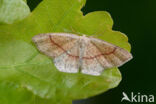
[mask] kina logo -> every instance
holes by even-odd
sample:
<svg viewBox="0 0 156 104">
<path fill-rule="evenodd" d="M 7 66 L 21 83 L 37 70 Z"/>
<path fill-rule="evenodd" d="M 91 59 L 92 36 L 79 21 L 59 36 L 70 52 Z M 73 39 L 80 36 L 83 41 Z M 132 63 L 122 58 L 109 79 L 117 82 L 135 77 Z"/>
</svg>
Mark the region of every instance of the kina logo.
<svg viewBox="0 0 156 104">
<path fill-rule="evenodd" d="M 144 95 L 140 93 L 134 94 L 134 92 L 130 92 L 132 93 L 128 96 L 124 91 L 122 94 L 123 96 L 121 100 L 121 102 L 125 101 L 132 102 L 146 102 L 150 103 L 154 102 L 154 95 L 145 95 L 144 93 Z"/>
</svg>

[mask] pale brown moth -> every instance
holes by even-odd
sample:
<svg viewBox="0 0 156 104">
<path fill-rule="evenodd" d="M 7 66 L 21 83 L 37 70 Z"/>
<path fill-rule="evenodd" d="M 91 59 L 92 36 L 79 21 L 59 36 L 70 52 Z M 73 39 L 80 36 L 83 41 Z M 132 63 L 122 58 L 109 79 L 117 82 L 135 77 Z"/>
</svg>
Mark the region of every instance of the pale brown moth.
<svg viewBox="0 0 156 104">
<path fill-rule="evenodd" d="M 45 54 L 54 60 L 54 63 L 57 69 L 62 72 L 75 73 L 80 72 L 85 74 L 96 75 L 96 76 L 100 75 L 103 71 L 104 70 L 109 68 L 118 67 L 122 65 L 131 59 L 132 59 L 132 55 L 128 51 L 124 49 L 107 42 L 102 40 L 90 37 L 83 36 L 79 36 L 74 34 L 64 33 L 46 33 L 48 34 L 43 34 L 37 35 L 33 37 L 33 42 L 36 44 L 39 51 Z"/>
</svg>

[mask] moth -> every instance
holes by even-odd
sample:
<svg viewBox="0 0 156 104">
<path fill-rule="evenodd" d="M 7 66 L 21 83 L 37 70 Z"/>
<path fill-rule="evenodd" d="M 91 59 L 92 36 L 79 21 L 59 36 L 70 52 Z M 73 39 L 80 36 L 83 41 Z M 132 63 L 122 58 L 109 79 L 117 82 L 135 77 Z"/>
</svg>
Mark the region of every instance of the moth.
<svg viewBox="0 0 156 104">
<path fill-rule="evenodd" d="M 118 67 L 122 65 L 128 61 L 132 59 L 132 55 L 126 50 L 117 46 L 102 40 L 91 37 L 86 37 L 85 35 L 81 36 L 75 35 L 77 34 L 63 33 L 49 33 L 45 34 L 41 34 L 37 35 L 32 38 L 33 41 L 36 45 L 39 51 L 53 59 L 55 65 L 58 70 L 62 72 L 75 73 L 82 72 L 80 73 L 98 76 L 106 69 L 112 68 L 114 67 Z"/>
</svg>

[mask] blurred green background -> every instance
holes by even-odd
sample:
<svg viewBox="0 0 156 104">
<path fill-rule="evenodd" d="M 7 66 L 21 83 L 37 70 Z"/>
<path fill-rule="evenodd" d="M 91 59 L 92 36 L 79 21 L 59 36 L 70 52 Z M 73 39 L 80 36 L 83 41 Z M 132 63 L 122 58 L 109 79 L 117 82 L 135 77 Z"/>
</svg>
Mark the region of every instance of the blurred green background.
<svg viewBox="0 0 156 104">
<path fill-rule="evenodd" d="M 132 49 L 132 53 L 134 57 L 131 61 L 127 63 L 123 66 L 119 68 L 122 74 L 123 78 L 119 86 L 100 95 L 98 95 L 89 99 L 87 99 L 79 101 L 74 101 L 73 104 L 121 104 L 122 92 L 126 92 L 129 96 L 132 91 L 135 95 L 139 92 L 142 94 L 151 95 L 151 94 L 156 96 L 156 70 L 155 66 L 156 60 L 155 62 L 156 56 L 156 31 L 155 33 L 156 27 L 156 0 L 88 0 L 85 7 L 81 10 L 86 14 L 89 12 L 96 11 L 108 11 L 111 15 L 113 19 L 114 23 L 113 30 L 117 30 L 122 32 L 126 34 L 129 38 L 129 42 L 131 43 Z M 30 7 L 32 11 L 38 4 L 41 0 L 27 0 L 28 2 L 29 7 Z M 126 104 L 129 102 L 122 102 L 123 104 L 126 103 Z"/>
</svg>

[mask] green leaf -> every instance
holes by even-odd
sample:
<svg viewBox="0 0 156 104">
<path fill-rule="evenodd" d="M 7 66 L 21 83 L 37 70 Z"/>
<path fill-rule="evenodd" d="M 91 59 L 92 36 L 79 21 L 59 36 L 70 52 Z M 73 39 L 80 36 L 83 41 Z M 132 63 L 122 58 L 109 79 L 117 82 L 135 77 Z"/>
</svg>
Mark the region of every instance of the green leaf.
<svg viewBox="0 0 156 104">
<path fill-rule="evenodd" d="M 53 100 L 49 99 L 44 99 L 37 96 L 35 96 L 30 92 L 32 91 L 29 91 L 25 88 L 12 82 L 0 81 L 0 90 L 1 94 L 0 95 L 4 95 L 2 96 L 0 96 L 0 103 L 3 104 L 56 104 Z M 64 103 L 69 104 L 72 102 L 67 100 L 67 101 Z M 65 104 L 62 102 L 60 102 L 60 104 Z"/>
<path fill-rule="evenodd" d="M 19 21 L 23 19 L 29 15 L 30 11 L 30 10 L 26 3 L 25 4 L 26 0 L 0 0 L 0 24 L 5 24 L 3 23 L 10 24 L 14 22 Z"/>
<path fill-rule="evenodd" d="M 32 42 L 32 36 L 42 33 L 67 32 L 74 33 L 80 35 L 84 34 L 98 38 L 114 44 L 123 48 L 130 51 L 130 46 L 128 42 L 128 38 L 124 34 L 117 31 L 113 31 L 112 28 L 113 22 L 109 13 L 103 11 L 93 12 L 83 16 L 83 14 L 80 10 L 86 1 L 84 0 L 43 0 L 39 5 L 31 14 L 30 16 L 22 21 L 15 24 L 7 25 L 0 25 L 0 81 L 3 82 L 0 86 L 0 88 L 8 87 L 8 94 L 5 94 L 5 98 L 2 99 L 11 101 L 17 104 L 19 100 L 24 101 L 19 104 L 25 104 L 26 98 L 29 104 L 36 104 L 32 101 L 38 101 L 38 104 L 42 104 L 44 101 L 47 104 L 70 104 L 72 100 L 79 99 L 87 98 L 94 95 L 102 93 L 108 90 L 117 86 L 121 80 L 121 76 L 120 71 L 116 68 L 105 70 L 101 76 L 95 76 L 87 75 L 79 73 L 74 74 L 59 72 L 54 65 L 51 59 L 44 55 L 40 53 Z M 21 98 L 13 99 L 18 93 L 21 95 Z M 0 90 L 0 97 L 4 94 L 3 90 Z M 28 98 L 26 95 L 33 96 Z M 10 104 L 6 102 L 5 104 Z M 12 89 L 16 88 L 16 90 Z M 14 96 L 12 97 L 8 95 Z M 7 83 L 14 83 L 10 84 Z"/>
</svg>

